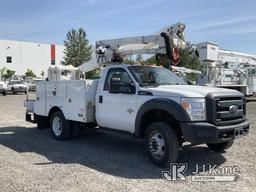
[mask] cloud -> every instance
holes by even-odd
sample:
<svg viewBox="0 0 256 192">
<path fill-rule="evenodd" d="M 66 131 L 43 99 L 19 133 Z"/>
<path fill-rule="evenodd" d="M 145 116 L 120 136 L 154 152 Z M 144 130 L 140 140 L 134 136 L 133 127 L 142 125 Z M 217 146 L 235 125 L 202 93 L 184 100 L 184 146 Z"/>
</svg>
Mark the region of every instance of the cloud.
<svg viewBox="0 0 256 192">
<path fill-rule="evenodd" d="M 197 27 L 197 30 L 201 30 L 217 28 L 229 28 L 230 25 L 239 24 L 243 25 L 241 24 L 247 23 L 252 21 L 256 21 L 256 16 L 249 16 L 245 17 L 227 18 L 221 18 L 217 20 L 219 21 L 212 22 L 208 21 L 207 24 L 201 24 L 201 27 Z"/>
<path fill-rule="evenodd" d="M 235 34 L 240 35 L 252 33 L 256 33 L 256 27 L 248 27 L 250 28 L 246 27 L 246 28 L 240 26 L 236 26 L 236 27 L 227 28 L 223 29 L 212 30 L 206 33 L 215 34 Z"/>
<path fill-rule="evenodd" d="M 83 18 L 83 19 L 79 21 L 81 22 L 87 20 L 89 20 L 97 18 L 109 16 L 117 14 L 124 12 L 125 12 L 137 9 L 146 7 L 152 5 L 160 3 L 166 1 L 164 0 L 153 0 L 155 1 L 150 1 L 146 3 L 142 4 L 136 5 L 129 7 L 124 8 L 109 12 L 108 12 L 101 14 L 91 16 Z M 96 0 L 91 0 L 94 1 Z"/>
</svg>

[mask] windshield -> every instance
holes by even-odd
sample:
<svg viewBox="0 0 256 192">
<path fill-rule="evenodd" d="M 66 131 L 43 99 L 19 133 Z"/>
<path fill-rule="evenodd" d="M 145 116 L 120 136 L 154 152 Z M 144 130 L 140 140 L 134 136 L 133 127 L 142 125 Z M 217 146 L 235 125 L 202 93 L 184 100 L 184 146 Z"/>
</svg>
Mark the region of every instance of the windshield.
<svg viewBox="0 0 256 192">
<path fill-rule="evenodd" d="M 141 87 L 151 86 L 168 85 L 185 85 L 186 83 L 170 71 L 162 67 L 142 66 L 130 66 L 128 68 L 134 77 Z"/>
<path fill-rule="evenodd" d="M 15 80 L 17 81 L 10 81 L 9 85 L 10 84 L 12 85 L 15 84 L 24 84 L 24 82 L 19 80 Z"/>
</svg>

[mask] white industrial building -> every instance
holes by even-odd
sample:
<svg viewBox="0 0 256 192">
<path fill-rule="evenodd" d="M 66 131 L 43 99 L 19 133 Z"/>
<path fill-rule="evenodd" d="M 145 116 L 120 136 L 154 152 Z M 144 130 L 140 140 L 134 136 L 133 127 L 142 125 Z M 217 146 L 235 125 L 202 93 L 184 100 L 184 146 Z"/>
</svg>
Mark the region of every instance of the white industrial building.
<svg viewBox="0 0 256 192">
<path fill-rule="evenodd" d="M 0 40 L 0 68 L 6 67 L 7 68 L 16 71 L 15 75 L 24 75 L 27 69 L 32 69 L 35 74 L 40 77 L 43 70 L 47 76 L 47 70 L 50 65 L 60 65 L 63 61 L 64 55 L 63 50 L 64 52 L 64 45 L 59 45 L 40 43 L 20 41 L 6 40 Z"/>
</svg>

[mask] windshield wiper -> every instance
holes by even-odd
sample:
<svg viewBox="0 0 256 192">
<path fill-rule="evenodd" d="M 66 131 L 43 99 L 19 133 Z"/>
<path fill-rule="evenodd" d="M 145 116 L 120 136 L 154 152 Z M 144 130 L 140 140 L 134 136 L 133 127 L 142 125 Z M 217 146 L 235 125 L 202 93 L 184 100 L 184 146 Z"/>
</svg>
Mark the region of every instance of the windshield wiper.
<svg viewBox="0 0 256 192">
<path fill-rule="evenodd" d="M 179 85 L 179 83 L 166 83 L 168 82 L 164 83 L 150 83 L 146 82 L 148 83 L 143 83 L 143 86 L 146 87 L 157 87 L 163 85 Z"/>
<path fill-rule="evenodd" d="M 179 85 L 179 83 L 159 83 L 161 84 L 157 84 L 160 85 Z"/>
</svg>

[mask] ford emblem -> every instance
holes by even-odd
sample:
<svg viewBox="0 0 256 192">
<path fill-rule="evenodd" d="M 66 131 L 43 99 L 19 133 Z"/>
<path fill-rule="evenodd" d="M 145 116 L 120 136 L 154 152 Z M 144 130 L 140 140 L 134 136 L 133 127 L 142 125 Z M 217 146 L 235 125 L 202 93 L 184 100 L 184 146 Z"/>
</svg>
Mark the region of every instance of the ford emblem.
<svg viewBox="0 0 256 192">
<path fill-rule="evenodd" d="M 238 110 L 239 109 L 237 105 L 231 105 L 229 108 L 229 112 L 233 114 L 235 114 Z"/>
</svg>

